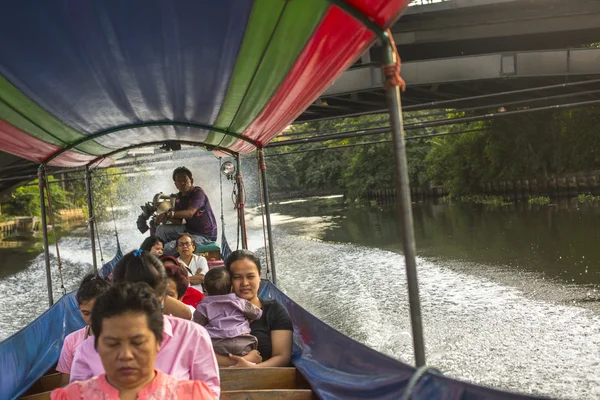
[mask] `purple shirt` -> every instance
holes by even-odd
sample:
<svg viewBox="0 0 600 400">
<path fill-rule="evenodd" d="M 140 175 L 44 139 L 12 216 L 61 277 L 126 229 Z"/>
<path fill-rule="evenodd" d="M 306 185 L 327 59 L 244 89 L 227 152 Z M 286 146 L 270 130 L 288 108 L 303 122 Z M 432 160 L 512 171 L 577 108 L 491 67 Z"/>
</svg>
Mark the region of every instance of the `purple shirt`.
<svg viewBox="0 0 600 400">
<path fill-rule="evenodd" d="M 170 316 L 163 316 L 164 325 L 163 330 L 163 339 L 156 357 L 155 368 L 169 375 L 182 380 L 202 380 L 208 385 L 218 398 L 220 393 L 220 380 L 218 366 L 210 338 L 206 330 L 199 325 L 189 321 Z M 100 357 L 94 346 L 94 337 L 90 337 L 77 346 L 71 369 L 70 382 L 87 380 L 105 373 Z"/>
<path fill-rule="evenodd" d="M 204 236 L 215 242 L 217 238 L 217 226 L 214 214 L 207 196 L 203 190 L 199 186 L 194 186 L 187 194 L 178 193 L 175 202 L 174 210 L 186 210 L 191 207 L 195 208 L 196 212 L 191 219 L 186 219 L 186 227 L 189 232 L 196 235 Z"/>
<path fill-rule="evenodd" d="M 198 304 L 193 317 L 194 321 L 205 326 L 211 338 L 231 338 L 250 333 L 250 325 L 248 320 L 255 320 L 260 319 L 262 313 L 261 309 L 253 305 L 248 301 L 237 297 L 235 293 L 225 295 L 205 296 L 202 301 Z"/>
</svg>

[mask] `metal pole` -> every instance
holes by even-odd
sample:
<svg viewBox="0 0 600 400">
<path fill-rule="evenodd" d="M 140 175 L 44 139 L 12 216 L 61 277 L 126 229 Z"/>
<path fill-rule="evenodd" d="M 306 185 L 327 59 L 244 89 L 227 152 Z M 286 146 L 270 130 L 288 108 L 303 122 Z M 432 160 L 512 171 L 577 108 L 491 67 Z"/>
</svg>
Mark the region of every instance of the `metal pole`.
<svg viewBox="0 0 600 400">
<path fill-rule="evenodd" d="M 97 275 L 98 271 L 96 253 L 95 228 L 95 216 L 93 206 L 92 194 L 91 171 L 89 165 L 86 168 L 85 173 L 86 195 L 88 210 L 88 220 L 90 233 L 93 268 L 93 272 Z"/>
<path fill-rule="evenodd" d="M 259 154 L 259 165 L 261 173 L 262 186 L 267 228 L 269 249 L 269 253 L 271 264 L 272 280 L 273 284 L 276 284 L 276 271 L 274 255 L 274 251 L 272 234 L 270 214 L 269 198 L 268 193 L 266 171 L 266 166 L 264 154 L 264 150 L 262 148 L 258 150 Z"/>
<path fill-rule="evenodd" d="M 236 167 L 237 173 L 236 180 L 238 195 L 237 202 L 238 218 L 240 222 L 241 232 L 242 249 L 248 249 L 247 236 L 245 216 L 245 202 L 244 189 L 242 181 L 241 162 L 241 158 L 238 153 L 236 156 Z"/>
<path fill-rule="evenodd" d="M 420 302 L 416 264 L 416 249 L 413 225 L 412 207 L 409 182 L 401 105 L 400 90 L 397 85 L 390 85 L 385 91 L 390 114 L 394 152 L 394 157 L 396 176 L 396 187 L 399 199 L 399 216 L 405 260 L 413 339 L 414 354 L 417 367 L 425 365 L 425 355 Z M 393 49 L 387 41 L 384 45 L 384 52 L 383 56 L 384 64 L 395 64 Z M 390 78 L 384 76 L 384 81 Z"/>
<path fill-rule="evenodd" d="M 41 225 L 42 226 L 44 249 L 44 253 L 46 272 L 49 306 L 52 306 L 54 303 L 53 298 L 53 294 L 51 273 L 50 260 L 48 235 L 46 215 L 45 198 L 44 194 L 45 180 L 45 172 L 42 168 L 38 168 L 38 180 L 40 192 Z"/>
</svg>

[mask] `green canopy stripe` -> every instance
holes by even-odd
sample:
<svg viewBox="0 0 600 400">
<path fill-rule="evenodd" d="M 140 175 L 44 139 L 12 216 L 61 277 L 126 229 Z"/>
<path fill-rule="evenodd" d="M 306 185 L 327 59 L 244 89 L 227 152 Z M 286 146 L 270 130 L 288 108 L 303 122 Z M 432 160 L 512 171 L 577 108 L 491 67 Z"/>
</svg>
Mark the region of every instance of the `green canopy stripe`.
<svg viewBox="0 0 600 400">
<path fill-rule="evenodd" d="M 276 91 L 315 30 L 329 6 L 328 2 L 321 0 L 308 0 L 285 2 L 281 0 L 257 0 L 255 4 L 242 45 L 226 97 L 215 126 L 240 134 L 247 128 L 263 109 Z M 235 138 L 228 137 L 223 139 L 221 146 L 226 148 L 235 142 Z M 272 6 L 284 13 L 273 12 Z"/>
<path fill-rule="evenodd" d="M 39 139 L 52 144 L 63 147 L 84 137 L 84 135 L 76 130 L 64 124 L 28 98 L 4 78 L 0 76 L 0 117 L 21 130 Z M 89 141 L 79 146 L 75 149 L 92 155 L 98 155 L 106 153 L 111 150 L 93 141 Z"/>
</svg>

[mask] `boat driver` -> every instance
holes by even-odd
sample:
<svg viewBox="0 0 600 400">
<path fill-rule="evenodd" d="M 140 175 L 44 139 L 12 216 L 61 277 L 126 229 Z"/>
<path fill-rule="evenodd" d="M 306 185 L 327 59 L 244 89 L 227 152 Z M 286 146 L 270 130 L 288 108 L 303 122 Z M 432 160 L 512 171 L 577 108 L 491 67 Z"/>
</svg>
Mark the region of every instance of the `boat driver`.
<svg viewBox="0 0 600 400">
<path fill-rule="evenodd" d="M 161 239 L 165 243 L 163 251 L 165 255 L 172 255 L 176 254 L 176 240 L 180 234 L 187 232 L 193 236 L 197 245 L 203 245 L 216 241 L 217 235 L 217 224 L 208 197 L 201 187 L 193 185 L 193 179 L 191 171 L 185 167 L 179 167 L 174 170 L 172 175 L 175 185 L 179 191 L 176 198 L 174 208 L 170 209 L 166 212 L 162 213 L 157 216 L 157 221 L 160 225 L 156 229 L 155 235 Z"/>
</svg>

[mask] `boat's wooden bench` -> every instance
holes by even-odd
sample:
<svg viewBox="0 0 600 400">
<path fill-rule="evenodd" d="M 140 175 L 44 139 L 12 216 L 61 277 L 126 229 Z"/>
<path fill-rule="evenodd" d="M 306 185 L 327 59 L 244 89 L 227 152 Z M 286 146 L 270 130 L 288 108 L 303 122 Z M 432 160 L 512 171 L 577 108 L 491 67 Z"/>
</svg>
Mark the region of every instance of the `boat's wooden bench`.
<svg viewBox="0 0 600 400">
<path fill-rule="evenodd" d="M 317 399 L 316 395 L 311 391 L 305 378 L 293 367 L 287 368 L 220 368 L 222 399 L 231 400 L 273 400 L 277 399 L 292 400 L 308 400 Z M 21 400 L 49 400 L 51 391 L 61 385 L 61 373 L 54 373 L 44 376 L 32 386 Z"/>
</svg>

